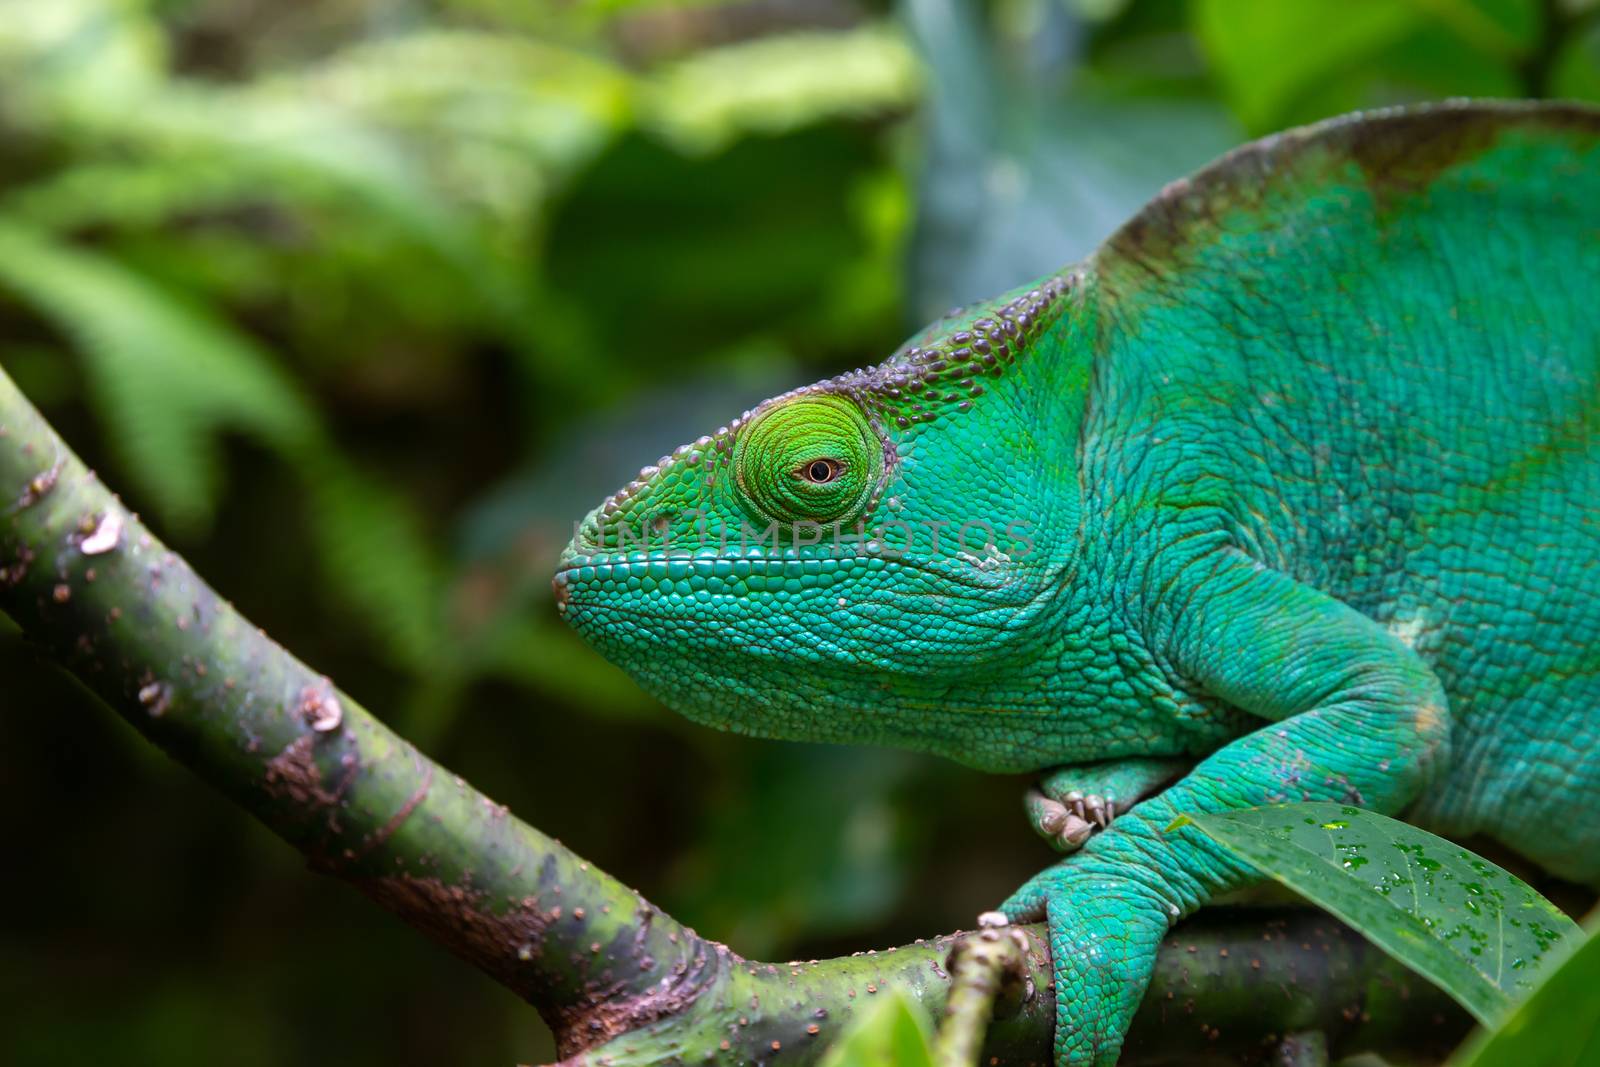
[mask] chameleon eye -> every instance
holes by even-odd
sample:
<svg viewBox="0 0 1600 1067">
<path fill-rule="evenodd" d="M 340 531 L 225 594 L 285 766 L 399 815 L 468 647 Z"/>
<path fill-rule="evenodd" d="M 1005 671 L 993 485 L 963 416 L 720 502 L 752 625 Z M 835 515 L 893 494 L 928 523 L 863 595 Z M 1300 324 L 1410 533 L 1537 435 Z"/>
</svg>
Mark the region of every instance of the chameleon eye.
<svg viewBox="0 0 1600 1067">
<path fill-rule="evenodd" d="M 761 521 L 826 523 L 856 518 L 866 506 L 883 468 L 882 443 L 858 407 L 846 397 L 829 394 L 805 394 L 776 402 L 755 415 L 735 443 L 734 471 L 742 505 Z"/>
<path fill-rule="evenodd" d="M 843 466 L 839 461 L 832 459 L 817 459 L 812 461 L 803 468 L 802 475 L 809 482 L 820 485 L 826 484 L 836 479 L 842 472 Z"/>
</svg>

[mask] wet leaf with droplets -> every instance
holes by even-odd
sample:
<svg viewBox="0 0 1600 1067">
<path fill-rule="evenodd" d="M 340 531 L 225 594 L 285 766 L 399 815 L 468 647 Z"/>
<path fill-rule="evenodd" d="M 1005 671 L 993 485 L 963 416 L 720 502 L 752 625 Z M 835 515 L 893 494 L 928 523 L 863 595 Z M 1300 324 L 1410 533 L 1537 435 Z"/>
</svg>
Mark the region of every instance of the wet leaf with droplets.
<svg viewBox="0 0 1600 1067">
<path fill-rule="evenodd" d="M 1497 1031 L 1468 1044 L 1451 1062 L 1453 1067 L 1523 1067 L 1528 1064 L 1543 1067 L 1579 1067 L 1600 1062 L 1600 998 L 1593 993 L 1600 984 L 1600 937 L 1591 933 L 1587 940 L 1564 959 L 1542 969 L 1543 980 L 1526 1000 L 1518 1004 Z"/>
<path fill-rule="evenodd" d="M 1377 813 L 1339 804 L 1320 802 L 1262 807 L 1222 813 L 1196 814 L 1182 819 L 1257 868 L 1352 925 L 1376 945 L 1447 992 L 1484 1023 L 1493 1025 L 1536 985 L 1540 963 L 1578 930 L 1575 923 L 1536 891 L 1504 869 L 1443 838 Z"/>
</svg>

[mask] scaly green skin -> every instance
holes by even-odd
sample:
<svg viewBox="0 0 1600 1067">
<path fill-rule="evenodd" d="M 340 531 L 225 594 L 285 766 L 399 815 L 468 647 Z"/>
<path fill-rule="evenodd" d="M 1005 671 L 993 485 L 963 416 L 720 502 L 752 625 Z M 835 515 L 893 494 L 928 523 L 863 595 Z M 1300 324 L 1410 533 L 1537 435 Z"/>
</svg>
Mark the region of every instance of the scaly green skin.
<svg viewBox="0 0 1600 1067">
<path fill-rule="evenodd" d="M 1022 888 L 1004 907 L 1015 919 L 1049 918 L 1058 981 L 1057 1062 L 1112 1064 L 1168 925 L 1253 875 L 1191 829 L 1167 830 L 1178 813 L 1323 798 L 1400 813 L 1450 834 L 1487 833 L 1565 877 L 1600 884 L 1600 760 L 1589 759 L 1600 733 L 1600 269 L 1600 114 L 1567 106 L 1461 105 L 1340 120 L 1251 144 L 1163 194 L 1085 264 L 931 328 L 884 364 L 783 396 L 651 468 L 586 519 L 555 580 L 559 603 L 577 630 L 671 706 L 700 721 L 747 734 L 915 747 L 993 770 L 1037 769 L 1130 757 L 1186 757 L 1193 770 Z M 806 517 L 864 523 L 863 539 L 814 538 Z M 883 524 L 910 522 L 918 535 L 910 551 L 886 553 Z M 950 543 L 957 526 L 979 520 L 996 529 L 995 545 Z M 740 546 L 738 526 L 771 518 L 781 542 Z M 648 546 L 618 543 L 645 530 Z"/>
</svg>

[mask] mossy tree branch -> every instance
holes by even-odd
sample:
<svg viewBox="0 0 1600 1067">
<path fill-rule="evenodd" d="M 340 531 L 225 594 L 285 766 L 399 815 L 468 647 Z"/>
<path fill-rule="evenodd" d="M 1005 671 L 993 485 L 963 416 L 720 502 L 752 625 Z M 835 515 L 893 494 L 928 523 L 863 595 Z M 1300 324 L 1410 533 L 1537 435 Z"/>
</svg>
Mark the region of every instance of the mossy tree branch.
<svg viewBox="0 0 1600 1067">
<path fill-rule="evenodd" d="M 618 1064 L 713 1058 L 728 1062 L 804 1063 L 813 1060 L 859 1005 L 894 984 L 938 1014 L 950 982 L 945 966 L 952 937 L 821 963 L 755 964 L 696 934 L 433 762 L 244 619 L 147 530 L 75 456 L 0 370 L 0 610 L 153 742 L 252 813 L 309 859 L 314 870 L 341 878 L 533 1004 L 557 1033 L 560 1052 L 573 1063 Z M 1155 983 L 1130 1036 L 1128 1062 L 1153 1062 L 1205 1052 L 1228 1058 L 1269 1046 L 1273 1034 L 1325 1030 L 1336 1053 L 1368 1048 L 1403 1052 L 1447 1046 L 1464 1030 L 1464 1019 L 1439 993 L 1392 964 L 1350 932 L 1312 913 L 1232 916 L 1221 913 L 1180 929 L 1165 947 Z M 1026 995 L 998 1009 L 984 1052 L 1006 1063 L 1048 1062 L 1054 1005 L 1044 938 L 1027 927 Z"/>
</svg>

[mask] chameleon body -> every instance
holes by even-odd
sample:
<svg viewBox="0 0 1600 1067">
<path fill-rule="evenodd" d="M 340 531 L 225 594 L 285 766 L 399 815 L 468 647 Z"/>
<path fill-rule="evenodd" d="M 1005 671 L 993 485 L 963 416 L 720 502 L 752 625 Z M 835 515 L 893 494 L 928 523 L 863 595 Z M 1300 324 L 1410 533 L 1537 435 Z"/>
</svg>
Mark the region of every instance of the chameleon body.
<svg viewBox="0 0 1600 1067">
<path fill-rule="evenodd" d="M 1461 104 L 1344 118 L 1251 143 L 1164 192 L 1084 263 L 933 325 L 884 363 L 778 397 L 652 466 L 584 520 L 555 580 L 559 606 L 581 635 L 674 709 L 736 733 L 917 748 L 991 770 L 1053 770 L 1046 792 L 1138 782 L 1149 795 L 1019 890 L 1003 907 L 1014 920 L 1048 918 L 1057 977 L 1059 1064 L 1113 1063 L 1162 937 L 1173 921 L 1254 876 L 1176 816 L 1294 799 L 1337 800 L 1400 815 L 1453 836 L 1487 834 L 1569 880 L 1600 884 L 1600 708 L 1600 114 L 1575 107 Z M 1164 791 L 1148 767 L 1179 769 Z"/>
</svg>

